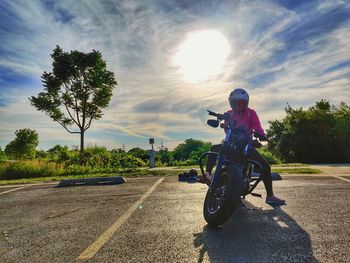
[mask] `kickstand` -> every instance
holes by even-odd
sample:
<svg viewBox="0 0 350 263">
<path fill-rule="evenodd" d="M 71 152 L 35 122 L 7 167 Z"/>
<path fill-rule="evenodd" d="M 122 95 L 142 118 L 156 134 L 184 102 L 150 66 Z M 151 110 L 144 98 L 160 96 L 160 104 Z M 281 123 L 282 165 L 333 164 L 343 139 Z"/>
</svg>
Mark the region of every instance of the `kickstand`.
<svg viewBox="0 0 350 263">
<path fill-rule="evenodd" d="M 262 195 L 260 194 L 255 193 L 251 193 L 252 196 L 262 198 Z"/>
</svg>

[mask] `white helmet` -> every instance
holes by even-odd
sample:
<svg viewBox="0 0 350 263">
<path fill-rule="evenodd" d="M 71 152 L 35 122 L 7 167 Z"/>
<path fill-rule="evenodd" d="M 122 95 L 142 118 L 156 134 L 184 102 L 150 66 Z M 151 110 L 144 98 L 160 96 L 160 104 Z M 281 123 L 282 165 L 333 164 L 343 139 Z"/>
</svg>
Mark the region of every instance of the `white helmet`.
<svg viewBox="0 0 350 263">
<path fill-rule="evenodd" d="M 249 96 L 246 90 L 239 88 L 235 89 L 230 93 L 230 94 L 228 98 L 231 108 L 236 111 L 242 111 L 248 108 L 249 100 Z"/>
</svg>

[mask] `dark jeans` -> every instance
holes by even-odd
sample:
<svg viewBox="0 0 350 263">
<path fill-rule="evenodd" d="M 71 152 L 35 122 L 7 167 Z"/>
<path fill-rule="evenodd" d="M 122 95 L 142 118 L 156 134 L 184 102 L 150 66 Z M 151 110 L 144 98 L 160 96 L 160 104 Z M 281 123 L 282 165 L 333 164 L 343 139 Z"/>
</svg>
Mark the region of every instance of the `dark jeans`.
<svg viewBox="0 0 350 263">
<path fill-rule="evenodd" d="M 267 194 L 268 195 L 273 195 L 272 184 L 271 168 L 269 164 L 259 153 L 255 148 L 251 148 L 248 152 L 247 158 L 255 161 L 259 163 L 262 167 L 262 174 L 263 180 Z M 217 159 L 215 155 L 209 155 L 207 162 L 206 171 L 210 172 L 211 173 Z M 217 145 L 213 145 L 210 150 L 211 152 L 215 152 L 219 153 L 222 146 L 223 145 L 219 144 Z"/>
</svg>

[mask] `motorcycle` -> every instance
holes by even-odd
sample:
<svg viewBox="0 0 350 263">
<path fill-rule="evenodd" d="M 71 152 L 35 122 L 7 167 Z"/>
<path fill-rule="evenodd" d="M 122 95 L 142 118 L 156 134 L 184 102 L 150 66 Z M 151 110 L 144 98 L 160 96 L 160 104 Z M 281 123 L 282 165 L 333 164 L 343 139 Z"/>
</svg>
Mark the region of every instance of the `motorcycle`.
<svg viewBox="0 0 350 263">
<path fill-rule="evenodd" d="M 207 121 L 208 125 L 215 128 L 220 127 L 226 129 L 226 135 L 219 152 L 206 152 L 200 158 L 200 168 L 203 178 L 207 179 L 204 170 L 204 159 L 211 156 L 217 160 L 216 168 L 211 180 L 206 180 L 209 187 L 206 194 L 203 211 L 204 217 L 207 223 L 212 226 L 218 226 L 223 224 L 229 219 L 236 209 L 242 202 L 246 195 L 262 196 L 252 192 L 262 179 L 262 166 L 257 162 L 247 158 L 247 153 L 250 147 L 261 147 L 258 134 L 254 132 L 254 140 L 251 140 L 247 130 L 237 126 L 236 122 L 231 120 L 227 114 L 220 114 L 208 110 L 209 115 L 216 117 L 216 119 L 211 119 Z"/>
</svg>

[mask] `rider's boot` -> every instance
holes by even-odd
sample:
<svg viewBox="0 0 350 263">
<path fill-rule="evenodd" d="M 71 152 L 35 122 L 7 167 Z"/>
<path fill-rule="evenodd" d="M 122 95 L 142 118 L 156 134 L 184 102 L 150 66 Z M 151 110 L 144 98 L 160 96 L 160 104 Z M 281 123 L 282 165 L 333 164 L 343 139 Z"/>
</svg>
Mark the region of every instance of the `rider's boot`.
<svg viewBox="0 0 350 263">
<path fill-rule="evenodd" d="M 286 203 L 286 201 L 277 197 L 274 195 L 270 195 L 266 197 L 266 203 L 273 205 L 282 205 Z"/>
</svg>

